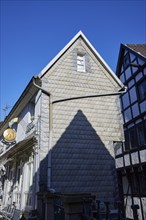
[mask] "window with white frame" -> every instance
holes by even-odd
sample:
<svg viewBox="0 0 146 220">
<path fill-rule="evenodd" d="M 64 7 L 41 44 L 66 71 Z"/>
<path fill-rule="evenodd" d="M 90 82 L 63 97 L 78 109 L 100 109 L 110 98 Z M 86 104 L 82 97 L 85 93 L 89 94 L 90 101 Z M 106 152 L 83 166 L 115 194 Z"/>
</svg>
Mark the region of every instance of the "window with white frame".
<svg viewBox="0 0 146 220">
<path fill-rule="evenodd" d="M 31 155 L 30 157 L 29 155 L 28 163 L 27 161 L 25 172 L 25 178 L 26 176 L 25 181 L 25 203 L 27 207 L 31 207 L 32 205 L 32 192 L 33 176 L 33 155 Z"/>
<path fill-rule="evenodd" d="M 85 55 L 81 54 L 77 54 L 77 71 L 80 72 L 85 72 Z"/>
<path fill-rule="evenodd" d="M 16 186 L 15 191 L 15 201 L 17 206 L 19 207 L 20 206 L 21 194 L 22 180 L 22 166 L 21 161 L 16 165 L 18 165 L 16 171 L 17 169 L 16 174 L 16 179 L 15 188 Z"/>
</svg>

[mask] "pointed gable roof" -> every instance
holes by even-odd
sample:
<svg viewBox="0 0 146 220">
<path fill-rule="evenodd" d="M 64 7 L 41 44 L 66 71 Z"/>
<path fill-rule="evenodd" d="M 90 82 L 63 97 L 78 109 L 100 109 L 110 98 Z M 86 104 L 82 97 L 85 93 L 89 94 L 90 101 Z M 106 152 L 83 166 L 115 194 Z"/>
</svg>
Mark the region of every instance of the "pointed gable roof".
<svg viewBox="0 0 146 220">
<path fill-rule="evenodd" d="M 127 50 L 131 53 L 132 53 L 138 57 L 146 62 L 146 44 L 121 44 L 120 47 L 118 59 L 116 71 L 116 75 L 119 76 L 123 61 L 124 57 L 125 50 Z"/>
<path fill-rule="evenodd" d="M 63 54 L 72 46 L 79 37 L 81 37 L 83 40 L 94 54 L 100 62 L 102 66 L 106 69 L 111 76 L 121 88 L 124 88 L 124 86 L 117 76 L 116 75 L 111 69 L 108 65 L 96 50 L 86 37 L 83 33 L 82 31 L 79 31 L 69 42 L 53 59 L 48 63 L 39 74 L 38 76 L 41 78 L 45 75 L 48 70 L 52 67 Z"/>
</svg>

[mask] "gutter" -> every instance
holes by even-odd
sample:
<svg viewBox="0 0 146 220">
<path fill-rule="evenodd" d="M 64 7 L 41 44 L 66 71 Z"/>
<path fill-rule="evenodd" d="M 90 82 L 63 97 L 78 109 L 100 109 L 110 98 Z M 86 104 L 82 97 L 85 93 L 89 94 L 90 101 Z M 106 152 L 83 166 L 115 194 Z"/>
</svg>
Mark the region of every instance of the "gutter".
<svg viewBox="0 0 146 220">
<path fill-rule="evenodd" d="M 0 122 L 0 134 L 7 128 L 10 121 L 14 118 L 18 116 L 22 110 L 26 105 L 32 97 L 37 91 L 37 89 L 36 88 L 32 86 L 32 81 L 33 83 L 34 79 L 38 80 L 38 78 L 32 77 L 32 78 L 23 92 L 11 110 L 8 115 L 4 120 L 1 124 Z M 37 83 L 40 83 L 40 79 L 39 82 Z"/>
<path fill-rule="evenodd" d="M 92 95 L 84 96 L 74 97 L 63 99 L 57 100 L 55 100 L 51 103 L 55 104 L 56 103 L 63 102 L 67 101 L 80 99 L 93 98 L 98 97 L 111 96 L 120 95 L 126 92 L 127 88 L 125 87 L 120 91 L 112 93 L 107 93 L 103 94 L 105 93 L 101 94 Z"/>
<path fill-rule="evenodd" d="M 52 137 L 53 119 L 53 104 L 68 101 L 80 99 L 93 98 L 98 97 L 111 96 L 120 95 L 126 92 L 127 88 L 125 86 L 121 88 L 118 92 L 108 93 L 99 94 L 86 96 L 81 96 L 68 98 L 55 100 L 53 102 L 53 97 L 51 93 L 44 89 L 35 82 L 38 78 L 37 76 L 37 78 L 33 78 L 33 85 L 42 91 L 42 92 L 48 96 L 49 96 L 49 140 L 48 155 L 48 159 L 47 176 L 47 185 L 48 191 L 53 191 L 55 190 L 51 189 L 51 155 L 52 141 Z"/>
</svg>

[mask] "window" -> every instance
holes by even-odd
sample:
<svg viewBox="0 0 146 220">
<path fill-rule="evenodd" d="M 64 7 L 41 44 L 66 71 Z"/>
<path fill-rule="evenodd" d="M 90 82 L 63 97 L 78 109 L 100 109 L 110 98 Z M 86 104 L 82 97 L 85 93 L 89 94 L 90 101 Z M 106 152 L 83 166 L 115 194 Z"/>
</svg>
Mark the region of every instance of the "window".
<svg viewBox="0 0 146 220">
<path fill-rule="evenodd" d="M 143 170 L 140 174 L 139 172 L 139 178 L 140 188 L 140 192 L 141 194 L 145 194 L 146 196 L 146 168 L 143 168 Z"/>
<path fill-rule="evenodd" d="M 132 190 L 134 194 L 138 194 L 139 192 L 139 186 L 138 177 L 138 173 L 136 172 L 134 173 L 130 173 L 131 183 Z"/>
<path fill-rule="evenodd" d="M 125 131 L 125 150 L 129 150 L 129 136 L 128 131 Z"/>
<path fill-rule="evenodd" d="M 78 53 L 77 58 L 77 71 L 81 72 L 85 72 L 85 55 L 80 55 L 82 54 L 79 55 Z"/>
<path fill-rule="evenodd" d="M 139 124 L 137 127 L 137 131 L 138 141 L 138 145 L 141 146 L 145 144 L 146 144 L 145 136 L 146 130 L 145 132 L 143 124 Z"/>
<path fill-rule="evenodd" d="M 129 136 L 130 148 L 134 148 L 137 147 L 137 137 L 136 132 L 134 128 L 133 128 L 129 130 Z"/>
<path fill-rule="evenodd" d="M 34 117 L 35 113 L 35 99 L 34 97 L 32 101 L 31 99 L 31 103 L 30 101 L 29 106 L 30 118 L 31 122 L 33 117 Z"/>
<path fill-rule="evenodd" d="M 141 147 L 145 145 L 146 145 L 146 135 L 145 137 L 146 131 L 146 122 L 144 123 L 142 122 L 138 124 L 131 128 L 127 130 L 125 130 L 125 150 L 127 150 L 132 149 L 137 147 Z"/>
<path fill-rule="evenodd" d="M 126 174 L 129 176 L 127 176 L 130 183 L 131 189 L 132 187 L 132 192 L 134 195 L 138 195 L 145 196 L 146 194 L 146 167 L 144 166 L 143 166 L 141 171 L 138 170 L 138 168 L 134 168 L 133 172 L 134 171 L 132 174 L 130 171 Z"/>
<path fill-rule="evenodd" d="M 25 198 L 26 206 L 30 207 L 31 205 L 32 207 L 32 195 L 33 179 L 33 155 L 34 154 L 30 155 L 26 164 L 25 169 L 25 193 L 24 191 L 25 195 Z"/>
<path fill-rule="evenodd" d="M 138 93 L 140 101 L 144 101 L 142 100 L 146 99 L 146 78 L 138 84 Z"/>
</svg>

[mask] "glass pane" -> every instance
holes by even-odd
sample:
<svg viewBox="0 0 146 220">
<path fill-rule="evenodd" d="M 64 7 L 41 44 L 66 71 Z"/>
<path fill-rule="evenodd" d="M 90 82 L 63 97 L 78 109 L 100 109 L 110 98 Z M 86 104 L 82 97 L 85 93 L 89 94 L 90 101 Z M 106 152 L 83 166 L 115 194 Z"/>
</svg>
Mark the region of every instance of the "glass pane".
<svg viewBox="0 0 146 220">
<path fill-rule="evenodd" d="M 125 75 L 126 79 L 129 79 L 130 78 L 132 74 L 131 71 L 131 67 L 128 67 L 125 71 Z"/>
<path fill-rule="evenodd" d="M 146 174 L 145 176 L 146 172 L 146 168 L 143 168 L 143 172 L 139 173 L 139 181 L 140 185 L 139 189 L 140 187 L 140 191 L 142 194 L 146 193 Z"/>
<path fill-rule="evenodd" d="M 84 60 L 79 60 L 78 58 L 77 63 L 79 65 L 84 65 Z"/>
<path fill-rule="evenodd" d="M 129 174 L 131 175 L 131 183 L 134 195 L 135 193 L 136 195 L 139 191 L 139 188 L 138 177 L 136 173 Z"/>
<path fill-rule="evenodd" d="M 137 100 L 137 96 L 135 87 L 133 87 L 133 88 L 129 90 L 130 94 L 131 103 L 132 103 Z"/>
<path fill-rule="evenodd" d="M 129 150 L 129 136 L 127 130 L 125 133 L 125 150 Z"/>
<path fill-rule="evenodd" d="M 133 84 L 134 86 L 134 82 L 135 83 L 133 79 L 129 81 L 128 85 L 129 89 Z"/>
<path fill-rule="evenodd" d="M 133 117 L 137 117 L 135 116 L 139 115 L 139 111 L 138 104 L 137 103 L 133 105 L 132 108 Z"/>
<path fill-rule="evenodd" d="M 146 100 L 145 100 L 141 103 L 140 104 L 141 113 L 145 112 L 146 110 Z"/>
<path fill-rule="evenodd" d="M 125 77 L 123 72 L 120 77 L 120 79 L 124 84 L 125 81 Z"/>
<path fill-rule="evenodd" d="M 142 65 L 145 63 L 142 59 L 138 58 L 138 62 L 141 66 Z"/>
<path fill-rule="evenodd" d="M 130 103 L 129 97 L 128 93 L 127 93 L 123 95 L 123 104 L 124 108 L 128 107 Z"/>
<path fill-rule="evenodd" d="M 137 135 L 135 129 L 134 128 L 130 130 L 129 131 L 129 135 L 130 147 L 133 148 L 137 147 Z"/>
<path fill-rule="evenodd" d="M 138 67 L 136 67 L 132 66 L 132 70 L 133 74 L 138 70 Z"/>
<path fill-rule="evenodd" d="M 135 78 L 136 80 L 137 81 L 138 81 L 143 77 L 142 72 L 141 72 L 137 74 Z"/>
<path fill-rule="evenodd" d="M 142 100 L 146 99 L 146 78 L 145 80 L 141 82 L 138 86 L 139 93 L 140 99 L 141 100 Z"/>
<path fill-rule="evenodd" d="M 125 54 L 126 56 L 127 51 L 125 48 L 124 56 Z"/>
<path fill-rule="evenodd" d="M 130 53 L 130 58 L 132 63 L 135 58 L 136 58 L 134 54 Z"/>
<path fill-rule="evenodd" d="M 131 65 L 133 74 L 137 71 L 139 66 L 138 67 L 138 62 L 136 58 L 135 60 L 131 62 Z"/>
<path fill-rule="evenodd" d="M 132 119 L 131 111 L 129 107 L 124 113 L 125 118 L 125 122 L 127 122 Z"/>
<path fill-rule="evenodd" d="M 77 66 L 77 71 L 84 71 L 84 66 L 80 65 Z"/>
<path fill-rule="evenodd" d="M 127 69 L 127 65 L 128 66 L 130 61 L 129 58 L 129 54 L 127 53 L 124 58 L 123 63 L 124 70 L 126 67 Z"/>
<path fill-rule="evenodd" d="M 139 146 L 141 146 L 145 144 L 146 142 L 144 134 L 144 128 L 143 124 L 139 124 L 141 125 L 138 125 L 137 129 L 138 141 Z"/>
</svg>

